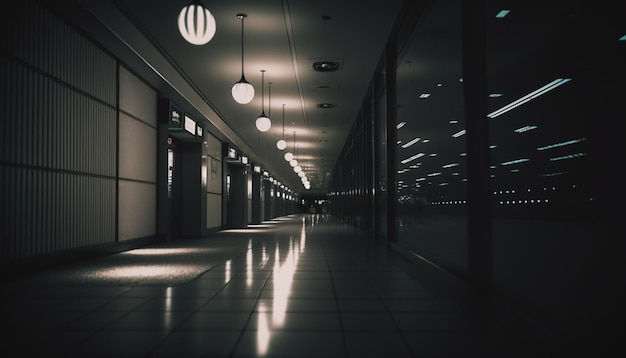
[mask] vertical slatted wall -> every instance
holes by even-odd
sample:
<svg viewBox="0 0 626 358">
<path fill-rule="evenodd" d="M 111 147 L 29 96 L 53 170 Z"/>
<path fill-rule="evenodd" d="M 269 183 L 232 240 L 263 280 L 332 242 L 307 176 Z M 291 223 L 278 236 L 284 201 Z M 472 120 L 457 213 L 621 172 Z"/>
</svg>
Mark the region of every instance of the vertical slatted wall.
<svg viewBox="0 0 626 358">
<path fill-rule="evenodd" d="M 5 11 L 1 16 L 2 45 L 0 55 L 0 90 L 0 139 L 0 202 L 3 220 L 0 229 L 0 259 L 17 259 L 55 253 L 66 250 L 117 242 L 118 186 L 118 103 L 118 61 L 61 20 L 30 0 L 11 3 L 12 11 Z M 151 174 L 146 181 L 155 182 L 156 178 Z M 151 128 L 148 135 L 156 135 Z"/>
</svg>

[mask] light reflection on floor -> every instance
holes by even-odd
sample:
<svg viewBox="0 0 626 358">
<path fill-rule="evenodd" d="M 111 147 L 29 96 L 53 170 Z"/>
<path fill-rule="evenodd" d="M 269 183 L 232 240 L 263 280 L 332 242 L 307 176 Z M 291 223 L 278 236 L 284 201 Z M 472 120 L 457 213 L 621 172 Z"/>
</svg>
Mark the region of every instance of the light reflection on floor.
<svg viewBox="0 0 626 358">
<path fill-rule="evenodd" d="M 370 245 L 364 244 L 363 233 L 321 216 L 305 215 L 282 220 L 275 228 L 265 228 L 266 235 L 226 234 L 214 243 L 196 241 L 198 250 L 224 250 L 232 254 L 219 262 L 207 264 L 208 251 L 199 255 L 188 251 L 191 245 L 178 252 L 175 248 L 156 248 L 108 257 L 72 269 L 118 278 L 122 284 L 103 287 L 81 278 L 57 280 L 70 269 L 30 282 L 25 281 L 8 288 L 11 293 L 10 311 L 3 314 L 9 323 L 11 339 L 20 350 L 32 349 L 23 356 L 46 356 L 52 349 L 61 356 L 119 356 L 302 357 L 395 357 L 440 356 L 510 357 L 505 348 L 521 345 L 502 345 L 506 352 L 492 355 L 477 344 L 481 330 L 471 320 L 472 315 L 454 301 L 430 290 L 397 266 L 385 255 L 371 255 Z M 186 278 L 182 284 L 172 285 L 161 277 L 178 276 L 193 267 L 211 267 L 200 274 Z M 494 342 L 502 342 L 508 331 L 494 331 Z"/>
</svg>

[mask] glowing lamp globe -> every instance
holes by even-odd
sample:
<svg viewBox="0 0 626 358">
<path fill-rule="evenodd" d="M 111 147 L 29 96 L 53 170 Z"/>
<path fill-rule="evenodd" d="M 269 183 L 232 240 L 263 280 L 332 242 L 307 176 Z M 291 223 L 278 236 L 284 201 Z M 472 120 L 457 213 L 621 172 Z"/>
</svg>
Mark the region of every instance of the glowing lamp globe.
<svg viewBox="0 0 626 358">
<path fill-rule="evenodd" d="M 293 167 L 294 167 L 298 165 L 298 164 L 297 160 L 293 159 L 288 163 Z"/>
<path fill-rule="evenodd" d="M 271 120 L 267 117 L 262 115 L 256 119 L 255 125 L 256 123 L 256 128 L 261 132 L 267 132 L 271 127 Z"/>
<path fill-rule="evenodd" d="M 283 139 L 277 141 L 276 145 L 279 150 L 283 150 L 286 149 L 287 145 L 286 141 Z"/>
<path fill-rule="evenodd" d="M 295 173 L 299 173 L 302 172 L 302 167 L 298 165 L 296 165 L 293 169 Z"/>
<path fill-rule="evenodd" d="M 242 77 L 239 81 L 234 84 L 232 88 L 232 94 L 233 98 L 237 103 L 242 104 L 246 104 L 251 102 L 255 95 L 255 91 L 253 85 L 247 81 Z"/>
<path fill-rule="evenodd" d="M 184 7 L 179 14 L 178 19 L 178 25 L 179 31 L 185 40 L 194 45 L 203 45 L 209 42 L 214 37 L 216 30 L 216 24 L 215 19 L 211 12 L 199 3 L 194 1 L 194 3 Z"/>
<path fill-rule="evenodd" d="M 286 154 L 285 152 L 284 159 L 287 161 L 291 161 L 293 158 L 293 154 L 289 152 L 287 152 Z"/>
</svg>

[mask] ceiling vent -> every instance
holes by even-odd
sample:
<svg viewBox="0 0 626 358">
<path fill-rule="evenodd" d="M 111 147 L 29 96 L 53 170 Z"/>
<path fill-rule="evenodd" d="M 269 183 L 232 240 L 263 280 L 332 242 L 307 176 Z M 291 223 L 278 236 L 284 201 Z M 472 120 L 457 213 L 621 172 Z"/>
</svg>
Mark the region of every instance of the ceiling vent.
<svg viewBox="0 0 626 358">
<path fill-rule="evenodd" d="M 315 71 L 322 72 L 333 72 L 337 71 L 340 67 L 340 65 L 338 62 L 324 61 L 317 61 L 319 62 L 314 62 L 312 66 Z"/>
<path fill-rule="evenodd" d="M 309 60 L 311 66 L 315 71 L 320 72 L 328 73 L 329 72 L 335 72 L 341 70 L 343 64 L 343 60 L 339 58 L 315 58 Z"/>
</svg>

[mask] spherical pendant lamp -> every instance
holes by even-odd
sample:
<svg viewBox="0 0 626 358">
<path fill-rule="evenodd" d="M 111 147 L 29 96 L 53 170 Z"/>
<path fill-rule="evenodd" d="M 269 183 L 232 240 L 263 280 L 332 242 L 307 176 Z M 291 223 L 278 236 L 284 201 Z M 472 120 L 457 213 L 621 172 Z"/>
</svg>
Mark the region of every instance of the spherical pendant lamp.
<svg viewBox="0 0 626 358">
<path fill-rule="evenodd" d="M 284 138 L 284 130 L 285 112 L 285 104 L 283 104 L 283 128 L 282 139 L 281 139 L 276 142 L 276 145 L 279 150 L 283 150 L 286 149 L 287 145 L 287 143 Z"/>
<path fill-rule="evenodd" d="M 216 31 L 216 24 L 215 19 L 211 12 L 203 6 L 199 0 L 194 0 L 192 3 L 184 7 L 179 14 L 178 19 L 178 25 L 179 31 L 185 40 L 194 45 L 203 45 L 209 42 L 213 37 Z"/>
<path fill-rule="evenodd" d="M 244 19 L 248 15 L 240 13 L 236 15 L 241 21 L 241 28 L 242 26 L 241 35 L 241 79 L 233 85 L 231 92 L 234 99 L 237 103 L 242 104 L 246 104 L 252 101 L 254 97 L 255 93 L 254 86 L 245 79 L 244 70 L 244 40 L 243 36 L 244 32 Z"/>
<path fill-rule="evenodd" d="M 262 111 L 261 115 L 257 118 L 255 124 L 256 124 L 256 128 L 261 132 L 267 132 L 271 127 L 271 121 L 269 117 L 265 115 L 264 108 L 264 90 L 263 92 L 264 84 L 264 76 L 265 70 L 261 70 L 262 74 Z"/>
</svg>

